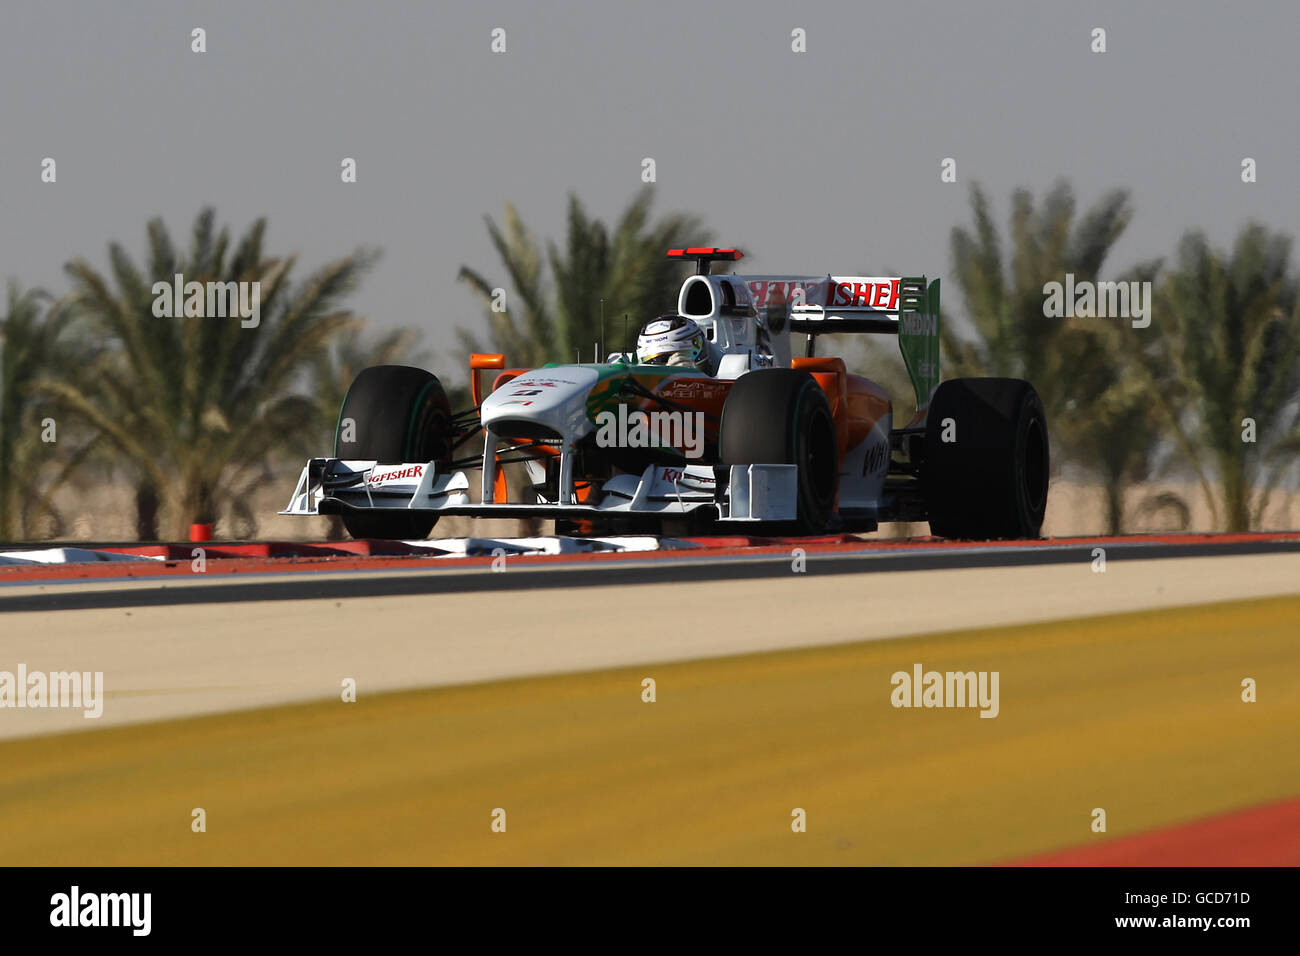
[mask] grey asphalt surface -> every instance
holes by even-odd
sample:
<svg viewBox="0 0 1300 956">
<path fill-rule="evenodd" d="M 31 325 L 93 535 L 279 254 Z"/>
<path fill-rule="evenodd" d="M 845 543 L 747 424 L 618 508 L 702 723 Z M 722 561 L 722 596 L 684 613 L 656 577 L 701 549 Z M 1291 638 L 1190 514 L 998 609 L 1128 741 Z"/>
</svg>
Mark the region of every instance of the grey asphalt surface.
<svg viewBox="0 0 1300 956">
<path fill-rule="evenodd" d="M 676 581 L 749 581 L 790 576 L 793 554 L 698 554 L 676 552 L 653 558 L 634 553 L 625 560 L 555 560 L 533 563 L 526 557 L 508 558 L 505 573 L 493 573 L 489 564 L 441 568 L 427 564 L 409 571 L 393 568 L 341 571 L 295 571 L 141 579 L 119 579 L 26 581 L 0 587 L 0 613 L 303 600 L 416 596 L 562 589 L 576 587 L 664 584 Z M 1093 548 L 1104 547 L 1107 562 L 1300 553 L 1300 542 L 1262 539 L 1255 541 L 1166 543 L 1141 541 L 1056 544 L 1020 544 L 892 549 L 875 546 L 851 553 L 807 553 L 806 575 L 850 575 L 912 571 L 1023 567 L 1093 562 Z"/>
</svg>

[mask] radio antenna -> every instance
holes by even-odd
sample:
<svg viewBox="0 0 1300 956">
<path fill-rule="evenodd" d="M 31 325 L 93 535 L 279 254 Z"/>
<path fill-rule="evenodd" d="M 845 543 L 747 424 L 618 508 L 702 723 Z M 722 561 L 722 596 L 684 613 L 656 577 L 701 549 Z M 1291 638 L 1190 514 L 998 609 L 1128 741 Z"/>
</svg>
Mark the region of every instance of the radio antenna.
<svg viewBox="0 0 1300 956">
<path fill-rule="evenodd" d="M 603 296 L 600 300 L 600 338 L 599 342 L 601 351 L 603 351 L 605 339 L 604 324 L 604 299 Z M 599 351 L 598 353 L 597 362 L 599 362 Z"/>
</svg>

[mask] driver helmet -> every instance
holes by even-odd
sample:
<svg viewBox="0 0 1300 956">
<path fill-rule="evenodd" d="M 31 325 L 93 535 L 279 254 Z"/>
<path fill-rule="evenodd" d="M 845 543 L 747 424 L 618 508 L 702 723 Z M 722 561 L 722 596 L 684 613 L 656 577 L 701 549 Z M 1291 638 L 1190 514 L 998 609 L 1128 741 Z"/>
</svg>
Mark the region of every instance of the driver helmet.
<svg viewBox="0 0 1300 956">
<path fill-rule="evenodd" d="M 710 355 L 707 338 L 699 325 L 689 318 L 675 314 L 665 314 L 646 324 L 638 336 L 636 350 L 637 361 L 641 364 L 679 366 L 684 365 L 704 370 L 709 363 Z"/>
</svg>

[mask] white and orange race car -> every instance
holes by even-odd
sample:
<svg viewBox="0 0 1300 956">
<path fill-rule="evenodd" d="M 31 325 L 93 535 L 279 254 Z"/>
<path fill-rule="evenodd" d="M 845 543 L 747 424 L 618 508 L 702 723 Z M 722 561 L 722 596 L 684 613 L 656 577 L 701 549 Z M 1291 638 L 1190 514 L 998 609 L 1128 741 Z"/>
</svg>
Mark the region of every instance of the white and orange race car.
<svg viewBox="0 0 1300 956">
<path fill-rule="evenodd" d="M 400 365 L 364 369 L 349 389 L 341 408 L 333 456 L 308 460 L 284 515 L 339 515 L 354 537 L 423 539 L 442 514 L 553 518 L 560 532 L 648 531 L 675 534 L 721 524 L 770 534 L 874 530 L 881 521 L 929 522 L 935 535 L 977 539 L 1037 537 L 1048 499 L 1049 443 L 1043 407 L 1032 385 L 1021 380 L 992 378 L 939 380 L 939 281 L 905 277 L 710 274 L 712 262 L 741 260 L 739 250 L 711 248 L 670 249 L 669 257 L 696 260 L 699 269 L 680 286 L 676 313 L 699 326 L 715 359 L 710 368 L 640 363 L 634 354 L 613 353 L 600 362 L 508 369 L 503 354 L 470 356 L 474 407 L 454 412 L 438 379 L 429 371 Z M 915 394 L 914 406 L 899 413 L 889 393 L 869 378 L 850 373 L 841 357 L 817 354 L 820 337 L 847 333 L 896 335 Z M 806 335 L 805 356 L 791 356 L 791 334 Z M 506 482 L 506 465 L 522 465 L 524 481 Z M 497 374 L 485 393 L 479 376 L 487 369 Z M 463 454 L 481 436 L 482 450 Z"/>
</svg>

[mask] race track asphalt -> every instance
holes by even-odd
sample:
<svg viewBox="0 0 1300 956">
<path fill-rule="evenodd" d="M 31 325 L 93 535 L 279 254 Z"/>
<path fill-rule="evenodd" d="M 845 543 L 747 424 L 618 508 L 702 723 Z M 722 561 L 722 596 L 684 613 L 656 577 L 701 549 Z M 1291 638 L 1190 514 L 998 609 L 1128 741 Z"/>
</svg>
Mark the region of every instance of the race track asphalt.
<svg viewBox="0 0 1300 956">
<path fill-rule="evenodd" d="M 89 729 L 338 696 L 342 680 L 350 678 L 366 693 L 894 638 L 966 627 L 1006 626 L 1206 602 L 1300 593 L 1300 552 L 1209 557 L 1110 561 L 1104 573 L 1095 573 L 1089 550 L 1075 549 L 1070 562 L 900 571 L 854 574 L 826 569 L 872 566 L 870 561 L 827 556 L 794 573 L 790 557 L 772 561 L 614 563 L 601 570 L 563 564 L 493 573 L 487 565 L 461 570 L 281 575 L 255 579 L 195 575 L 167 581 L 52 583 L 5 587 L 0 595 L 0 614 L 0 670 L 104 672 L 106 695 L 103 717 L 93 721 L 70 709 L 0 709 L 0 739 Z M 758 577 L 713 577 L 718 568 L 762 569 Z"/>
</svg>

